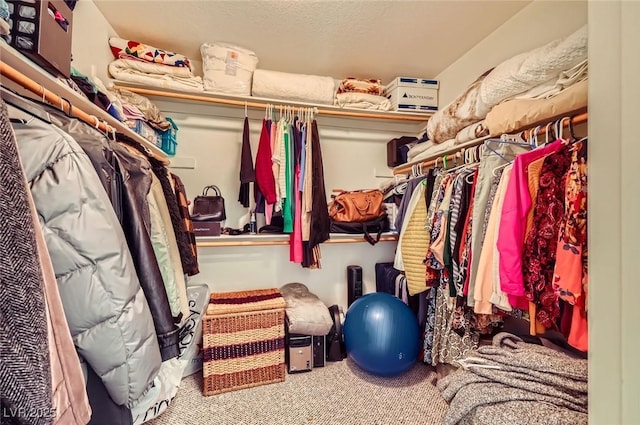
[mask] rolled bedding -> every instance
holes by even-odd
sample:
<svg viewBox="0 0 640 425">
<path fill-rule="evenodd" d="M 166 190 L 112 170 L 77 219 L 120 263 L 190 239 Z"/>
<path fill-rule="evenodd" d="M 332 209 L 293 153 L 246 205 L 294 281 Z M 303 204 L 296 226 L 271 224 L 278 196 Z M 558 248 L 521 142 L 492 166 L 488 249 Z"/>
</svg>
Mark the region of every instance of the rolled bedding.
<svg viewBox="0 0 640 425">
<path fill-rule="evenodd" d="M 286 100 L 332 105 L 334 101 L 336 86 L 334 79 L 330 77 L 300 74 L 287 73 L 275 71 L 256 69 L 253 75 L 252 96 Z"/>
</svg>

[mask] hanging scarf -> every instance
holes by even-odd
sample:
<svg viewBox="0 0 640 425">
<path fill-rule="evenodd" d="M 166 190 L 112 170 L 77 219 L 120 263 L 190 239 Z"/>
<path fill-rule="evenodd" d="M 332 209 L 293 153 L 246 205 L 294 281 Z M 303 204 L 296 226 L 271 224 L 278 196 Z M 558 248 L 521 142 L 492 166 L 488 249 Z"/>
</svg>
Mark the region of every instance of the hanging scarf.
<svg viewBox="0 0 640 425">
<path fill-rule="evenodd" d="M 250 193 L 250 183 L 255 181 L 255 172 L 253 164 L 250 142 L 250 137 L 248 117 L 245 117 L 244 122 L 243 137 L 241 154 L 240 177 L 240 188 L 238 200 L 245 208 L 249 207 L 250 203 L 249 197 Z"/>
</svg>

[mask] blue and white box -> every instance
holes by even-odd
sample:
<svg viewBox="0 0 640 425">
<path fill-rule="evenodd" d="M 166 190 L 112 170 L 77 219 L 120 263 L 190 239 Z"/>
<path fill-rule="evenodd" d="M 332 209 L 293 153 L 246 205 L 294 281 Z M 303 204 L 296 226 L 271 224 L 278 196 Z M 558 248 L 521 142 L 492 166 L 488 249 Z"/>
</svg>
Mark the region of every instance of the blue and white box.
<svg viewBox="0 0 640 425">
<path fill-rule="evenodd" d="M 391 102 L 393 110 L 397 111 L 416 112 L 434 112 L 438 110 L 438 98 L 439 80 L 408 77 L 398 77 L 385 87 L 384 94 Z"/>
</svg>

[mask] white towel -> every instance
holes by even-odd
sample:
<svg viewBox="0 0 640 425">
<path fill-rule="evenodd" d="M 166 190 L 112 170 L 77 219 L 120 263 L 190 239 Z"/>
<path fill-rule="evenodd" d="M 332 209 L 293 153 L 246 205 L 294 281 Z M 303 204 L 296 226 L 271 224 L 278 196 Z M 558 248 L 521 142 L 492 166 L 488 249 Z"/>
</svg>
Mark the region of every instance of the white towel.
<svg viewBox="0 0 640 425">
<path fill-rule="evenodd" d="M 252 96 L 286 100 L 332 105 L 334 102 L 334 97 L 336 89 L 334 79 L 329 77 L 310 75 L 286 73 L 275 71 L 256 69 L 253 75 Z"/>
</svg>

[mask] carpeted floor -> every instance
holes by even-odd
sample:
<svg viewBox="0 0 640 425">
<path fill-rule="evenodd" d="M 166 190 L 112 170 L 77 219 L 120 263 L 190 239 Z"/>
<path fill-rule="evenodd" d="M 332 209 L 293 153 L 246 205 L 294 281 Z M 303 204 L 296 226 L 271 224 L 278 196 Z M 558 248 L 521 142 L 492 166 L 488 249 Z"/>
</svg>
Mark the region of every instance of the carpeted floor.
<svg viewBox="0 0 640 425">
<path fill-rule="evenodd" d="M 306 425 L 310 424 L 327 425 L 394 425 L 398 424 L 417 425 L 431 425 L 440 424 L 448 406 L 435 387 L 436 374 L 433 368 L 417 363 L 412 369 L 400 376 L 389 378 L 376 377 L 363 371 L 348 359 L 341 362 L 329 363 L 323 368 L 317 368 L 310 372 L 286 375 L 285 382 L 236 391 L 208 397 L 202 396 L 202 376 L 198 374 L 185 378 L 173 402 L 163 414 L 147 424 L 154 425 L 202 425 L 206 424 L 245 425 Z"/>
</svg>

